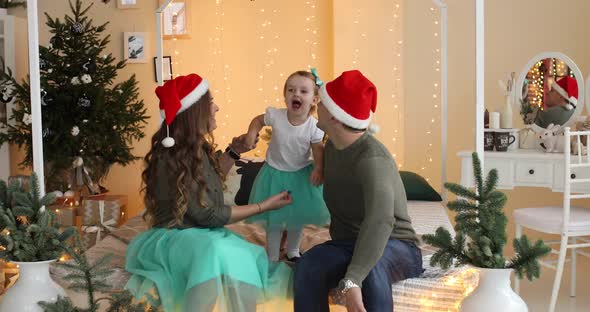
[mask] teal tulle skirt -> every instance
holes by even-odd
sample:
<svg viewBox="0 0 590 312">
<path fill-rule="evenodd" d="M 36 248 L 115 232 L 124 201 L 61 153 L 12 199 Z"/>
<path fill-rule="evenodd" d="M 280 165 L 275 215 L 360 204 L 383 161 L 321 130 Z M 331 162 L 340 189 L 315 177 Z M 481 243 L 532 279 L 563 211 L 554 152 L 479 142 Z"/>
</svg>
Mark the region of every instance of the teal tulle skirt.
<svg viewBox="0 0 590 312">
<path fill-rule="evenodd" d="M 248 312 L 253 311 L 290 311 L 292 307 L 292 269 L 283 263 L 270 263 L 263 247 L 248 242 L 240 236 L 225 228 L 212 228 L 170 229 L 154 228 L 138 235 L 129 245 L 126 256 L 126 270 L 133 274 L 126 286 L 139 302 L 143 296 L 148 296 L 156 288 L 161 306 L 165 312 L 204 311 Z"/>
<path fill-rule="evenodd" d="M 295 172 L 287 172 L 278 170 L 265 163 L 259 172 L 255 180 L 249 199 L 249 203 L 257 203 L 262 201 L 273 195 L 285 190 L 290 190 L 294 201 L 289 205 L 276 210 L 270 211 L 250 217 L 246 221 L 252 223 L 258 223 L 266 227 L 283 227 L 287 229 L 296 229 L 308 224 L 319 225 L 324 225 L 328 223 L 330 218 L 329 212 L 323 199 L 323 186 L 316 187 L 310 183 L 309 178 L 313 169 L 312 164 Z"/>
</svg>

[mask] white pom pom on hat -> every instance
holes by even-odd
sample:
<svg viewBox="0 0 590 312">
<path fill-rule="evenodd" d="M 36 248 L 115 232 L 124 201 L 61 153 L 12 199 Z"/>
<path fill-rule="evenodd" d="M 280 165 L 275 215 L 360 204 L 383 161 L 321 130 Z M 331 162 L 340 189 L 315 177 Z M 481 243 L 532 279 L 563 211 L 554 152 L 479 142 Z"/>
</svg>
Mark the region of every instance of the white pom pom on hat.
<svg viewBox="0 0 590 312">
<path fill-rule="evenodd" d="M 369 133 L 374 134 L 378 133 L 380 130 L 380 126 L 376 124 L 370 124 L 368 128 Z"/>
<path fill-rule="evenodd" d="M 157 87 L 155 92 L 160 101 L 159 106 L 161 114 L 167 127 L 167 137 L 163 139 L 161 143 L 164 147 L 169 148 L 175 145 L 175 140 L 169 135 L 169 127 L 177 115 L 184 111 L 193 105 L 208 91 L 209 87 L 208 81 L 196 74 L 191 74 L 184 76 L 179 76 L 167 82 L 162 86 Z"/>
</svg>

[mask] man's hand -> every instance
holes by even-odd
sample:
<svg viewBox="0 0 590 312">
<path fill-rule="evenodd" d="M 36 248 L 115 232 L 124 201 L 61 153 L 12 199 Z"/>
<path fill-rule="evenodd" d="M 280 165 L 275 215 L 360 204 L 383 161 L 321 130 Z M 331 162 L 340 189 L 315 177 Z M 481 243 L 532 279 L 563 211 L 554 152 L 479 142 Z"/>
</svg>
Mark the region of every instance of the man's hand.
<svg viewBox="0 0 590 312">
<path fill-rule="evenodd" d="M 247 136 L 249 135 L 247 134 L 243 134 L 238 137 L 234 137 L 232 140 L 231 146 L 234 151 L 239 154 L 244 153 L 251 150 L 256 147 L 257 141 L 258 143 L 259 137 L 255 136 L 253 140 Z"/>
<path fill-rule="evenodd" d="M 362 299 L 362 295 L 361 288 L 355 287 L 354 288 L 350 288 L 346 293 L 345 298 L 346 296 L 346 307 L 348 312 L 367 312 L 364 306 Z"/>
</svg>

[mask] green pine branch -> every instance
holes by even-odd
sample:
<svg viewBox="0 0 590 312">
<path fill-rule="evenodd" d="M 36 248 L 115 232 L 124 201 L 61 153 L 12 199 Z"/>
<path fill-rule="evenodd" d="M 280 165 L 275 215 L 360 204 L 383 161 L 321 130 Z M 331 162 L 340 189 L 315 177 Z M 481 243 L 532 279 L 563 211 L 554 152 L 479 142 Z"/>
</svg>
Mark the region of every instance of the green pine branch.
<svg viewBox="0 0 590 312">
<path fill-rule="evenodd" d="M 67 253 L 73 258 L 71 262 L 60 263 L 56 264 L 70 271 L 63 279 L 69 283 L 68 288 L 75 291 L 86 292 L 88 297 L 88 309 L 82 309 L 74 306 L 69 298 L 59 297 L 57 301 L 52 303 L 44 302 L 38 302 L 45 312 L 61 311 L 59 312 L 97 312 L 101 307 L 101 302 L 106 301 L 109 305 L 107 312 L 154 312 L 158 311 L 159 301 L 148 296 L 147 299 L 150 303 L 135 303 L 133 297 L 128 291 L 124 291 L 114 294 L 110 297 L 96 297 L 96 292 L 111 292 L 110 285 L 107 284 L 106 278 L 114 272 L 108 267 L 112 258 L 112 254 L 105 255 L 93 263 L 89 262 L 85 254 L 86 250 L 77 233 L 74 238 L 74 243 L 66 248 Z"/>
<path fill-rule="evenodd" d="M 531 245 L 526 235 L 519 238 L 521 239 L 515 238 L 513 244 L 516 255 L 510 260 L 509 268 L 513 268 L 517 276 L 522 279 L 525 274 L 528 280 L 532 280 L 539 277 L 540 273 L 540 266 L 537 259 L 550 253 L 551 248 L 545 245 L 542 240 L 537 240 L 534 245 Z"/>
<path fill-rule="evenodd" d="M 29 191 L 26 191 L 16 182 L 7 187 L 4 181 L 0 181 L 0 247 L 0 258 L 9 261 L 16 261 L 27 262 L 53 260 L 59 258 L 63 251 L 67 241 L 76 230 L 71 227 L 63 229 L 56 221 L 52 211 L 44 208 L 43 204 L 49 205 L 54 201 L 55 197 L 51 195 L 47 195 L 41 198 L 36 174 L 32 174 L 29 183 Z"/>
<path fill-rule="evenodd" d="M 532 246 L 526 236 L 514 240 L 515 257 L 507 264 L 503 252 L 507 239 L 506 229 L 508 221 L 502 209 L 507 201 L 506 195 L 496 189 L 498 178 L 496 169 L 491 170 L 484 181 L 482 174 L 482 168 L 477 153 L 472 153 L 475 187 L 475 191 L 454 183 L 444 183 L 447 189 L 460 198 L 450 202 L 446 206 L 451 210 L 457 212 L 455 219 L 455 226 L 456 236 L 454 240 L 446 229 L 439 227 L 434 234 L 424 235 L 423 240 L 437 249 L 431 259 L 431 265 L 438 265 L 446 269 L 454 263 L 456 266 L 467 264 L 484 268 L 513 268 L 520 279 L 525 275 L 531 280 L 539 276 L 540 270 L 538 259 L 546 255 L 551 250 L 540 239 Z"/>
</svg>

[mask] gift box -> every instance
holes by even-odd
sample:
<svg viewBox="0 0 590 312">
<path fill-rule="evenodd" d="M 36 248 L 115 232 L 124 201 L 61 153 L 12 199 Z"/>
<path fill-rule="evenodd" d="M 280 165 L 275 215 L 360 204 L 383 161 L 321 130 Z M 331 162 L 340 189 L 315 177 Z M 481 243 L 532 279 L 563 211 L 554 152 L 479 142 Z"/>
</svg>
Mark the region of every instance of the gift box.
<svg viewBox="0 0 590 312">
<path fill-rule="evenodd" d="M 76 216 L 76 206 L 71 206 L 67 204 L 54 204 L 46 207 L 55 213 L 55 217 L 56 215 L 56 220 L 60 225 L 65 226 L 75 226 L 76 224 L 75 220 Z"/>
<path fill-rule="evenodd" d="M 88 249 L 104 237 L 108 232 L 124 223 L 126 219 L 127 196 L 121 195 L 94 195 L 85 197 L 81 205 L 78 209 L 78 217 L 82 234 L 82 240 Z"/>
<path fill-rule="evenodd" d="M 127 196 L 123 195 L 97 195 L 84 198 L 82 205 L 79 209 L 78 215 L 81 216 L 82 225 L 96 225 L 108 223 L 109 226 L 115 227 L 123 224 L 126 218 Z M 102 221 L 101 218 L 101 210 L 102 212 Z"/>
</svg>

